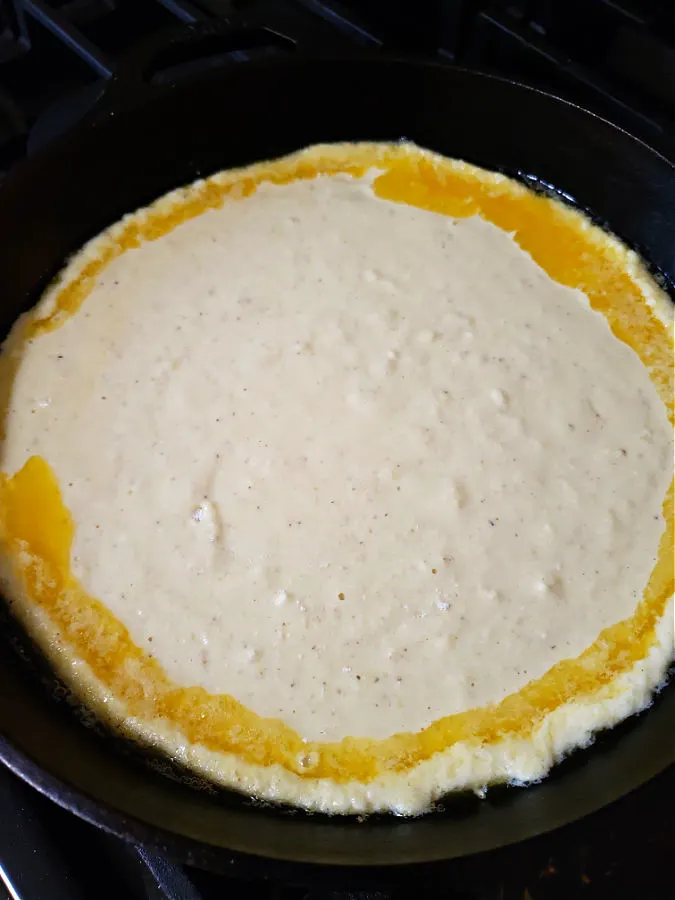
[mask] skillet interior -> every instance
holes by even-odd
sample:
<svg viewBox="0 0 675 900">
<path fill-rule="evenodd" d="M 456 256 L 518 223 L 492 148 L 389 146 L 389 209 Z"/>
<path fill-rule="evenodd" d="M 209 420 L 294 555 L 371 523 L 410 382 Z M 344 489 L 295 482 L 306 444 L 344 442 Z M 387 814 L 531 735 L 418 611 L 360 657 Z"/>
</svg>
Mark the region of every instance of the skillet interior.
<svg viewBox="0 0 675 900">
<path fill-rule="evenodd" d="M 259 62 L 147 94 L 124 112 L 86 124 L 19 168 L 0 192 L 0 274 L 3 335 L 21 310 L 30 307 L 67 256 L 107 225 L 172 188 L 217 170 L 285 154 L 308 144 L 328 141 L 408 139 L 444 154 L 554 186 L 611 227 L 672 282 L 675 271 L 675 169 L 634 138 L 577 108 L 504 81 L 440 66 L 381 60 Z M 123 836 L 168 846 L 174 853 L 214 868 L 228 868 L 232 850 L 283 860 L 342 865 L 385 865 L 446 859 L 520 840 L 582 816 L 637 786 L 673 762 L 674 751 L 669 728 L 675 714 L 675 685 L 670 684 L 650 710 L 600 738 L 592 749 L 575 754 L 538 787 L 492 791 L 487 801 L 458 797 L 442 811 L 414 821 L 375 816 L 365 822 L 263 808 L 233 794 L 204 792 L 154 773 L 110 739 L 83 728 L 66 703 L 57 704 L 12 652 L 0 654 L 0 754 L 18 773 L 62 804 Z M 306 97 L 309 84 L 324 96 L 320 106 Z M 13 629 L 5 627 L 3 649 Z"/>
</svg>

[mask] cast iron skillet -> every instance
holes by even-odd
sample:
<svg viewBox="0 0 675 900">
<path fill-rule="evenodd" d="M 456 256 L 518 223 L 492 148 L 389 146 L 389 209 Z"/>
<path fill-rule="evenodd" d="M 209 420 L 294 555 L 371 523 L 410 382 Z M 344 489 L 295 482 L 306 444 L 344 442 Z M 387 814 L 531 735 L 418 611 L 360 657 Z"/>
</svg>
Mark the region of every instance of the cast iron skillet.
<svg viewBox="0 0 675 900">
<path fill-rule="evenodd" d="M 66 258 L 100 230 L 172 188 L 221 169 L 275 157 L 316 142 L 409 139 L 422 146 L 558 190 L 637 249 L 671 287 L 675 272 L 675 169 L 671 163 L 628 134 L 573 105 L 508 81 L 437 64 L 368 58 L 314 59 L 289 57 L 207 72 L 180 82 L 148 87 L 138 66 L 136 88 L 126 94 L 125 105 L 89 121 L 19 166 L 0 191 L 0 316 L 4 335 L 20 312 L 32 305 Z M 267 858 L 265 872 L 285 875 L 290 862 L 345 866 L 377 866 L 445 860 L 525 839 L 587 814 L 653 777 L 674 761 L 675 684 L 670 683 L 648 711 L 599 738 L 592 748 L 574 754 L 538 787 L 494 789 L 483 802 L 471 795 L 452 799 L 442 809 L 414 821 L 379 815 L 363 821 L 281 810 L 256 803 L 229 792 L 200 790 L 176 772 L 160 774 L 118 739 L 84 726 L 68 703 L 54 701 L 53 683 L 20 636 L 24 660 L 16 653 L 17 629 L 7 620 L 0 635 L 0 756 L 15 772 L 63 806 L 122 837 L 164 847 L 177 856 L 203 866 L 233 872 L 233 861 L 254 875 L 260 868 L 250 855 Z"/>
</svg>

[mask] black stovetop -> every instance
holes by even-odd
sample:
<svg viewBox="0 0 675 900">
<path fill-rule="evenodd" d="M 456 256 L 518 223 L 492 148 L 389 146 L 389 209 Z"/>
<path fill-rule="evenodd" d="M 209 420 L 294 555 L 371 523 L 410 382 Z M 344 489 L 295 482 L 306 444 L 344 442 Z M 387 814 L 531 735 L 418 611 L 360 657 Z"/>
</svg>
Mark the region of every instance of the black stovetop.
<svg viewBox="0 0 675 900">
<path fill-rule="evenodd" d="M 0 177 L 27 153 L 34 152 L 88 111 L 95 97 L 139 42 L 179 23 L 235 21 L 270 27 L 311 49 L 356 45 L 374 52 L 411 52 L 503 74 L 564 96 L 621 125 L 675 159 L 675 2 L 668 0 L 421 0 L 231 0 L 0 0 Z M 675 773 L 673 769 L 622 800 L 577 823 L 518 845 L 448 864 L 441 879 L 421 879 L 414 888 L 370 879 L 367 884 L 313 884 L 298 868 L 298 885 L 211 875 L 175 863 L 158 853 L 132 847 L 71 816 L 0 768 L 0 872 L 10 886 L 5 896 L 25 900 L 207 900 L 224 897 L 270 900 L 374 900 L 437 897 L 477 900 L 637 900 L 674 900 L 675 891 L 671 858 L 675 847 Z M 234 50 L 202 62 L 206 64 L 243 65 L 252 53 Z"/>
<path fill-rule="evenodd" d="M 363 48 L 420 54 L 506 75 L 563 96 L 619 124 L 671 157 L 675 156 L 675 3 L 669 0 L 417 0 L 411 4 L 408 0 L 0 0 L 0 171 L 77 118 L 97 84 L 111 78 L 131 46 L 178 23 L 206 23 L 238 18 L 249 24 L 266 24 L 313 51 L 356 43 Z M 246 53 L 232 52 L 219 63 L 245 62 Z"/>
</svg>

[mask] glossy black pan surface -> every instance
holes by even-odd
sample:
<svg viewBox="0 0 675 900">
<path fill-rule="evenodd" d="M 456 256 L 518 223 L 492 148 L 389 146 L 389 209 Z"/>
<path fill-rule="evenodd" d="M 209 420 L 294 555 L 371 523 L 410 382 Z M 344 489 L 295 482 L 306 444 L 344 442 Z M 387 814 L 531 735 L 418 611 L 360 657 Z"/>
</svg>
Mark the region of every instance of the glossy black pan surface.
<svg viewBox="0 0 675 900">
<path fill-rule="evenodd" d="M 47 282 L 82 243 L 121 216 L 177 186 L 217 170 L 281 155 L 316 142 L 408 139 L 449 156 L 457 157 L 559 190 L 637 249 L 666 280 L 675 277 L 675 168 L 636 139 L 578 108 L 506 81 L 438 65 L 386 60 L 310 60 L 288 59 L 218 71 L 183 84 L 141 91 L 128 107 L 83 126 L 20 166 L 0 191 L 0 272 L 2 329 L 5 334 L 20 311 L 34 303 Z M 67 703 L 55 703 L 34 665 L 24 665 L 10 646 L 11 625 L 4 626 L 0 644 L 0 757 L 24 778 L 73 811 L 127 838 L 160 845 L 203 866 L 231 871 L 231 850 L 274 859 L 278 875 L 292 862 L 356 866 L 389 865 L 443 860 L 524 839 L 585 815 L 649 779 L 674 761 L 675 684 L 666 688 L 650 710 L 600 738 L 592 748 L 575 754 L 540 786 L 494 790 L 484 802 L 472 797 L 456 798 L 444 809 L 415 821 L 376 816 L 363 822 L 295 813 L 258 805 L 227 792 L 206 792 L 157 773 L 116 740 L 82 727 Z M 248 857 L 237 857 L 239 865 L 255 867 Z"/>
</svg>

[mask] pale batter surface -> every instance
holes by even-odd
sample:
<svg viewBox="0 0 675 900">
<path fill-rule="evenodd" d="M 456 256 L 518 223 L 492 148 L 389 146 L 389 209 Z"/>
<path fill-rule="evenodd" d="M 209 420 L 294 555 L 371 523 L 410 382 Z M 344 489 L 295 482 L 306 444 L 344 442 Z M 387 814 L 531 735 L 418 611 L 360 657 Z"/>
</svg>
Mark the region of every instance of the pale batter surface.
<svg viewBox="0 0 675 900">
<path fill-rule="evenodd" d="M 72 570 L 179 683 L 230 694 L 260 715 L 280 718 L 309 740 L 338 741 L 347 736 L 382 737 L 421 729 L 442 716 L 499 701 L 592 643 L 603 629 L 633 614 L 650 574 L 664 526 L 661 506 L 672 472 L 671 433 L 663 404 L 635 352 L 614 337 L 604 317 L 591 310 L 583 294 L 553 282 L 507 234 L 480 218 L 456 219 L 376 198 L 367 181 L 340 176 L 259 188 L 253 196 L 213 209 L 109 263 L 79 313 L 27 346 L 14 383 L 1 468 L 13 473 L 34 453 L 50 462 L 77 525 Z"/>
</svg>

